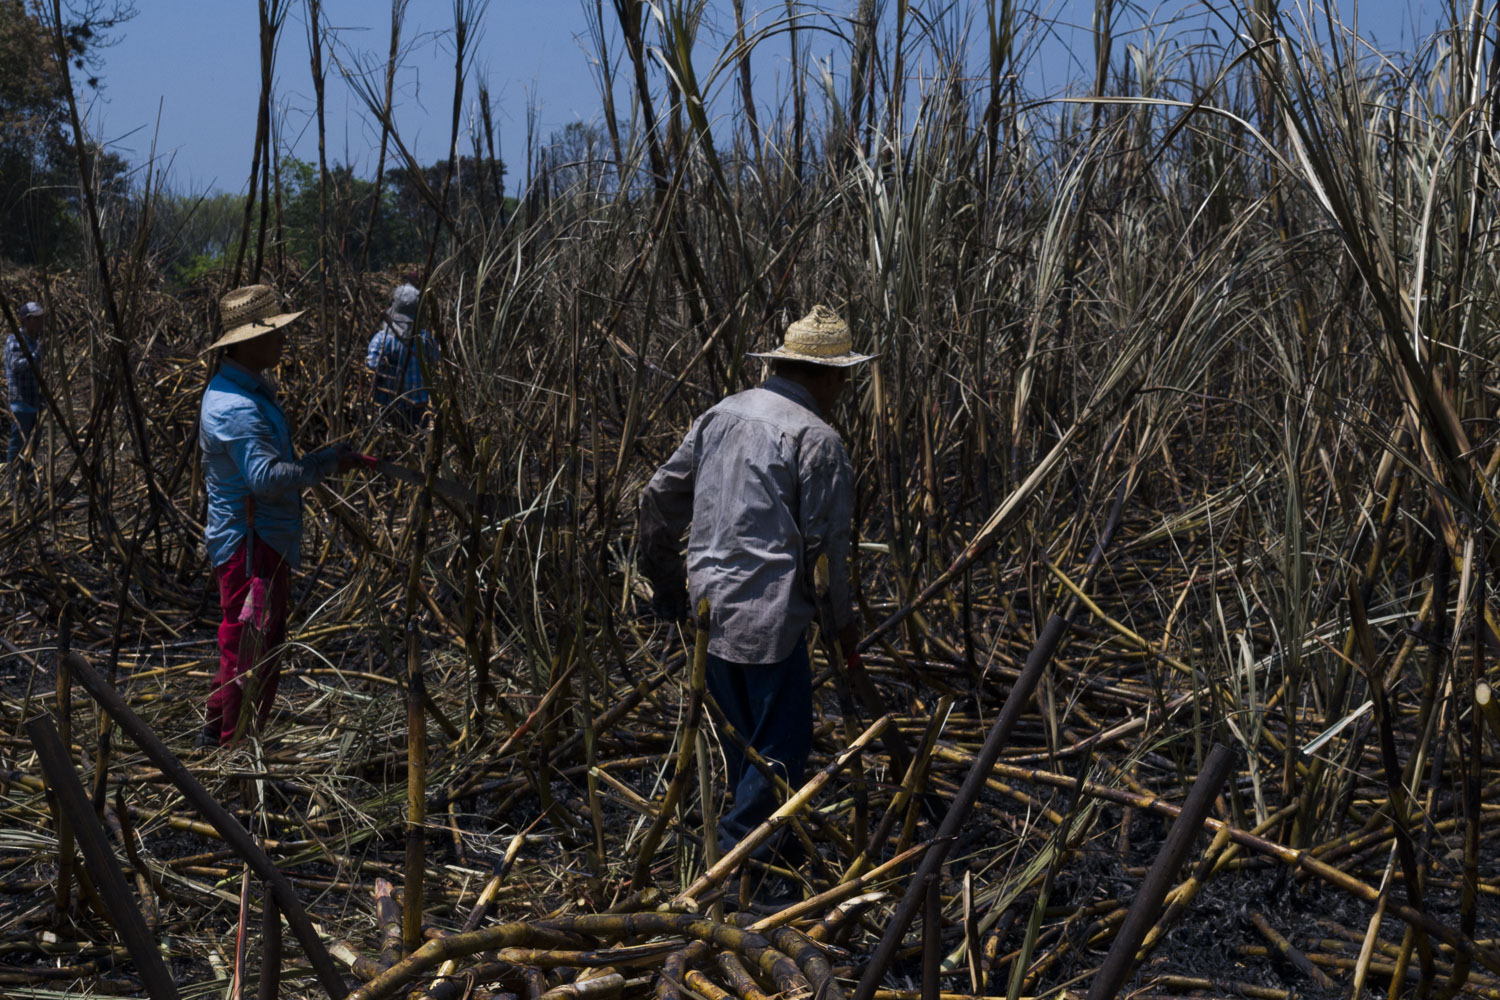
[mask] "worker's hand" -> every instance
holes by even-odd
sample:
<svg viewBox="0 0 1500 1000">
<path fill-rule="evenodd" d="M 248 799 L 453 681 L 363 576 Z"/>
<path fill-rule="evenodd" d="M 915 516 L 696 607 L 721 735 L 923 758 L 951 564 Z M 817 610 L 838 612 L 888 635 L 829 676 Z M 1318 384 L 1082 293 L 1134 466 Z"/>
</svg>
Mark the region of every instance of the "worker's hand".
<svg viewBox="0 0 1500 1000">
<path fill-rule="evenodd" d="M 341 474 L 364 466 L 361 455 L 356 449 L 346 443 L 340 442 L 333 447 L 337 461 L 337 472 Z"/>
<path fill-rule="evenodd" d="M 850 672 L 858 671 L 863 669 L 862 658 L 857 649 L 852 649 L 846 653 L 846 663 L 847 667 Z"/>
<path fill-rule="evenodd" d="M 688 596 L 685 587 L 680 583 L 675 586 L 659 585 L 653 582 L 653 593 L 649 607 L 651 616 L 660 621 L 670 623 L 685 622 L 688 618 Z"/>
<path fill-rule="evenodd" d="M 858 653 L 858 634 L 852 621 L 838 630 L 837 637 L 840 650 L 843 654 L 850 669 L 856 669 L 862 666 Z"/>
</svg>

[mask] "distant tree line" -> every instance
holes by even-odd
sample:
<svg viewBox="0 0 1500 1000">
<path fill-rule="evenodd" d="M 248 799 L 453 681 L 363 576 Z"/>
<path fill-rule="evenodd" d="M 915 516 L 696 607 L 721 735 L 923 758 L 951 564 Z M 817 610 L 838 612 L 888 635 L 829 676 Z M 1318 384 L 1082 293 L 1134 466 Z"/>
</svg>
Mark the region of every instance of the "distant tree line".
<svg viewBox="0 0 1500 1000">
<path fill-rule="evenodd" d="M 143 220 L 149 218 L 151 257 L 159 270 L 174 283 L 185 284 L 231 260 L 240 237 L 245 198 L 231 193 L 192 194 L 156 191 L 148 217 L 139 192 L 129 183 L 128 165 L 110 154 L 111 176 L 106 222 L 118 245 L 133 244 Z M 375 181 L 357 176 L 349 165 L 330 165 L 326 195 L 329 262 L 350 271 L 363 264 L 372 271 L 423 258 L 439 217 L 407 168 L 388 169 L 377 196 Z M 84 250 L 78 208 L 76 169 L 65 158 L 44 183 L 35 183 L 42 174 L 40 167 L 29 172 L 34 183 L 16 182 L 9 163 L 0 168 L 6 190 L 5 229 L 0 235 L 0 258 L 19 264 L 57 266 L 78 263 Z M 273 220 L 273 238 L 279 233 L 281 254 L 305 268 L 316 264 L 320 213 L 319 179 L 316 164 L 285 156 L 279 162 L 282 189 L 278 227 Z M 466 156 L 450 190 L 448 211 L 466 232 L 471 225 L 501 223 L 513 212 L 514 198 L 479 196 L 468 183 L 481 170 Z M 434 196 L 442 191 L 446 162 L 423 167 L 423 179 Z M 502 178 L 504 166 L 482 165 L 483 172 Z"/>
<path fill-rule="evenodd" d="M 403 165 L 387 169 L 381 183 L 358 176 L 349 165 L 330 164 L 326 185 L 320 185 L 317 165 L 283 155 L 276 164 L 279 193 L 271 222 L 272 252 L 307 268 L 317 264 L 321 209 L 326 206 L 329 265 L 378 269 L 422 259 L 440 221 L 437 203 L 447 191 L 446 213 L 460 233 L 505 222 L 515 201 L 504 196 L 505 164 L 496 157 L 462 156 L 450 184 L 447 160 L 416 168 Z M 65 266 L 80 263 L 86 251 L 76 153 L 54 36 L 41 9 L 25 0 L 0 0 L 0 259 L 21 265 Z M 102 219 L 117 246 L 134 246 L 144 225 L 151 258 L 163 275 L 178 283 L 187 283 L 233 259 L 242 230 L 246 199 L 237 193 L 179 193 L 157 185 L 144 204 L 146 187 L 120 155 L 92 149 Z M 99 86 L 92 67 L 106 31 L 134 13 L 120 2 L 108 8 L 91 0 L 63 30 L 63 44 L 75 68 L 74 83 Z"/>
<path fill-rule="evenodd" d="M 346 164 L 330 164 L 326 192 L 329 263 L 352 271 L 362 264 L 374 271 L 423 258 L 438 217 L 409 169 L 403 167 L 388 169 L 378 192 L 374 180 L 360 177 Z M 173 280 L 184 284 L 230 260 L 240 235 L 245 199 L 239 195 L 219 193 L 205 196 L 166 194 L 159 196 L 153 212 L 153 245 L 158 266 Z M 320 189 L 317 165 L 292 157 L 282 157 L 279 163 L 281 193 L 279 227 L 282 254 L 306 268 L 317 261 L 320 212 Z M 450 192 L 448 212 L 466 222 L 504 220 L 514 200 L 476 192 L 475 179 L 481 174 L 504 177 L 503 163 L 479 164 L 465 156 Z M 422 180 L 435 195 L 442 191 L 446 161 L 422 168 Z"/>
</svg>

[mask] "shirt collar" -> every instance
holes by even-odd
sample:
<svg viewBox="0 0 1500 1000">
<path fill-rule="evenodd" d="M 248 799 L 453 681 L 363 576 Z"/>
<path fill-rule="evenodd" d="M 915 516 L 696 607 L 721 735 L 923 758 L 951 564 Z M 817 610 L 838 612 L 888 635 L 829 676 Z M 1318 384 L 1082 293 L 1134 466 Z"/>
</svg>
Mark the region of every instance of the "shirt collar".
<svg viewBox="0 0 1500 1000">
<path fill-rule="evenodd" d="M 823 417 L 822 412 L 810 390 L 799 383 L 778 375 L 772 375 L 767 378 L 762 387 L 785 397 L 803 406 L 819 417 Z"/>
<path fill-rule="evenodd" d="M 277 400 L 277 385 L 264 375 L 252 371 L 240 363 L 226 356 L 221 363 L 221 373 L 243 388 L 261 392 L 273 401 Z"/>
</svg>

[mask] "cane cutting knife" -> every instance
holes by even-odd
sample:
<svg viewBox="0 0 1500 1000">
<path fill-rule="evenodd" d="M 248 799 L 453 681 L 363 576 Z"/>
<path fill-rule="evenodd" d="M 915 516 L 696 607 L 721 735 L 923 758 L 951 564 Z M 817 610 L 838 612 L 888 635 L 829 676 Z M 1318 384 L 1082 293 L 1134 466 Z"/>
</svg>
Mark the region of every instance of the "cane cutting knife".
<svg viewBox="0 0 1500 1000">
<path fill-rule="evenodd" d="M 471 488 L 453 480 L 433 477 L 433 492 L 450 506 L 478 510 L 495 521 L 523 517 L 539 508 L 525 508 L 506 498 L 487 495 L 482 497 Z M 361 454 L 357 457 L 361 464 L 385 476 L 421 488 L 427 486 L 427 476 L 418 470 L 373 455 Z"/>
</svg>

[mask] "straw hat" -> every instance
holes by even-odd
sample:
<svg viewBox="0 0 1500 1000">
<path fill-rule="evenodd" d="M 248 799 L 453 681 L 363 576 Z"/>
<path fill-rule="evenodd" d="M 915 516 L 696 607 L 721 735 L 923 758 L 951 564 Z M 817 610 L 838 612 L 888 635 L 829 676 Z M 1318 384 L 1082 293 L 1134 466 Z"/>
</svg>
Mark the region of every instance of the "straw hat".
<svg viewBox="0 0 1500 1000">
<path fill-rule="evenodd" d="M 782 345 L 768 352 L 751 352 L 748 356 L 770 360 L 790 360 L 835 367 L 845 367 L 868 361 L 877 356 L 857 353 L 852 350 L 852 339 L 848 325 L 838 313 L 826 306 L 820 304 L 813 307 L 811 312 L 788 327 Z"/>
<path fill-rule="evenodd" d="M 268 285 L 258 284 L 233 290 L 220 298 L 219 307 L 224 334 L 208 346 L 208 350 L 225 347 L 267 334 L 298 319 L 305 311 L 283 312 L 279 296 Z"/>
</svg>

